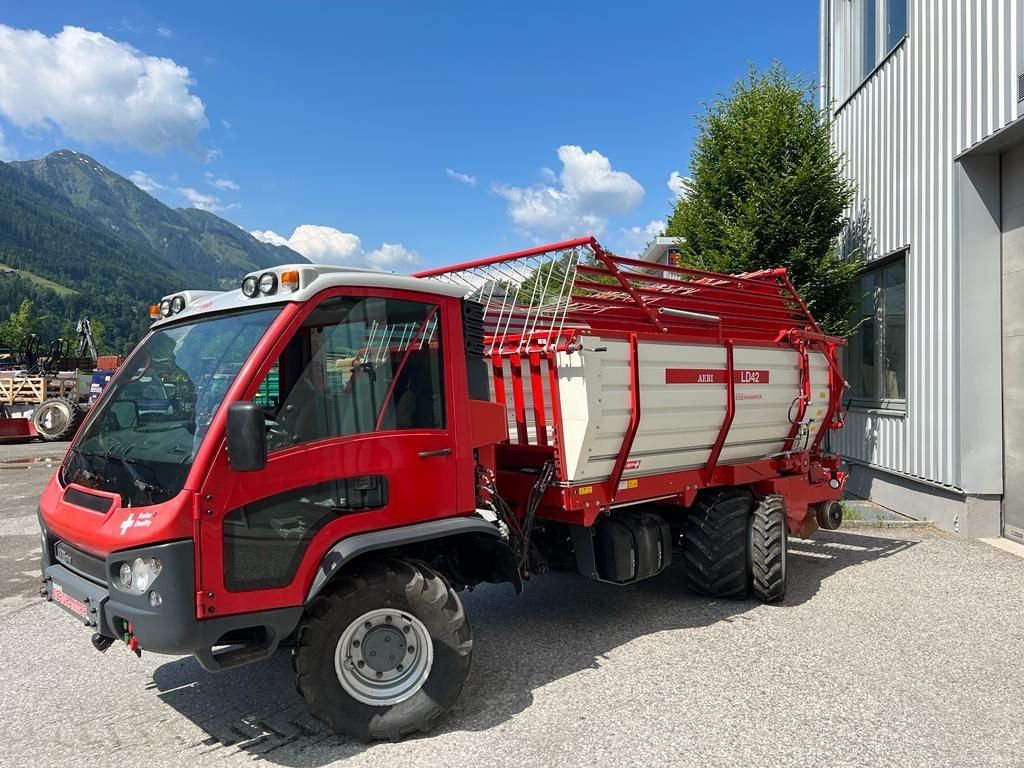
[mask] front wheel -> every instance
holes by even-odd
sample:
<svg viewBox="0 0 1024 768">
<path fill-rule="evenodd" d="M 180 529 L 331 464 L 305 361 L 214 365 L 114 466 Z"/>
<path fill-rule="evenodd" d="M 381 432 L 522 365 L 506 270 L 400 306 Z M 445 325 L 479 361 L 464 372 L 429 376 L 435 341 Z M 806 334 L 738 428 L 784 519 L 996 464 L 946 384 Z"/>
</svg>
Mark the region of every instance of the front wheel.
<svg viewBox="0 0 1024 768">
<path fill-rule="evenodd" d="M 351 575 L 340 575 L 328 592 L 316 598 L 297 632 L 293 658 L 298 688 L 312 714 L 337 732 L 365 741 L 386 738 L 396 741 L 412 733 L 430 730 L 457 700 L 471 667 L 472 631 L 458 596 L 441 577 L 423 563 L 390 558 Z"/>
</svg>

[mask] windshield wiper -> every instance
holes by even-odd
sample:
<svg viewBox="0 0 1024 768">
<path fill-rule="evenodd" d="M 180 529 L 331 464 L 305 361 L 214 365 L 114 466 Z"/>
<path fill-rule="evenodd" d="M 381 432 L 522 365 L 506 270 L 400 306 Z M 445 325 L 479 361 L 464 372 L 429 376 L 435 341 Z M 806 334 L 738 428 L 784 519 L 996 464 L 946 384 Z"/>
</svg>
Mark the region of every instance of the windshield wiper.
<svg viewBox="0 0 1024 768">
<path fill-rule="evenodd" d="M 68 465 L 63 474 L 63 479 L 65 484 L 72 482 L 79 482 L 79 477 L 87 481 L 83 484 L 88 484 L 95 480 L 102 484 L 106 482 L 104 478 L 94 471 L 85 458 L 89 453 L 77 448 L 71 448 L 69 452 L 69 460 Z M 74 466 L 71 465 L 73 461 Z"/>
<path fill-rule="evenodd" d="M 139 473 L 132 465 L 137 463 L 136 461 L 123 457 L 115 455 L 110 451 L 105 452 L 81 452 L 81 454 L 100 458 L 106 462 L 115 463 L 121 465 L 125 470 L 131 479 L 134 486 L 141 492 L 149 496 L 148 501 L 145 499 L 141 500 L 146 504 L 153 504 L 153 492 L 167 493 L 166 489 L 159 486 L 146 482 Z"/>
</svg>

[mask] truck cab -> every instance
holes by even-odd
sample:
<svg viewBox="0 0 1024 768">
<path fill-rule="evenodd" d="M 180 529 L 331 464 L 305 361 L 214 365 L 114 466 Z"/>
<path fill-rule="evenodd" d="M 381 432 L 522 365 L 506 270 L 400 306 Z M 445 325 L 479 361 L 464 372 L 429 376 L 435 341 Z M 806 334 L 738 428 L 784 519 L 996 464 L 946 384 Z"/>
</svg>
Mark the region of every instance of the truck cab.
<svg viewBox="0 0 1024 768">
<path fill-rule="evenodd" d="M 504 412 L 479 393 L 471 403 L 469 368 L 483 361 L 466 358 L 463 288 L 375 272 L 298 265 L 247 276 L 240 289 L 223 293 L 185 292 L 166 298 L 151 330 L 119 370 L 88 417 L 40 500 L 45 594 L 91 627 L 97 648 L 122 639 L 134 650 L 192 654 L 214 671 L 267 656 L 297 628 L 307 608 L 335 572 L 369 551 L 394 551 L 401 546 L 446 548 L 453 562 L 466 549 L 466 580 L 517 581 L 514 562 L 497 526 L 476 514 L 476 470 L 488 446 L 504 437 Z M 423 564 L 410 576 L 404 563 L 400 573 L 448 594 L 451 587 Z M 368 682 L 353 672 L 349 687 L 358 692 L 378 679 L 375 671 Z M 380 696 L 372 691 L 354 702 L 364 708 Z M 400 697 L 405 690 L 393 682 L 384 699 Z M 408 631 L 430 636 L 423 622 Z M 381 678 L 401 674 L 393 664 Z M 244 432 L 229 434 L 236 422 Z"/>
</svg>

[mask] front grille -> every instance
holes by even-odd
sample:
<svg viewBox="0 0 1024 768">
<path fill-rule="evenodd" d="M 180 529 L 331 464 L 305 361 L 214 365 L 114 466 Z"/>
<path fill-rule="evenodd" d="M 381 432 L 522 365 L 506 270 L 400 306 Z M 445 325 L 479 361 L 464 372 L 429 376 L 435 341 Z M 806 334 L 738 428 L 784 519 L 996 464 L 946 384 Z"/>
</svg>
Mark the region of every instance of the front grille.
<svg viewBox="0 0 1024 768">
<path fill-rule="evenodd" d="M 106 564 L 104 560 L 74 547 L 63 541 L 57 541 L 54 546 L 54 557 L 55 561 L 84 577 L 102 584 L 107 584 Z"/>
</svg>

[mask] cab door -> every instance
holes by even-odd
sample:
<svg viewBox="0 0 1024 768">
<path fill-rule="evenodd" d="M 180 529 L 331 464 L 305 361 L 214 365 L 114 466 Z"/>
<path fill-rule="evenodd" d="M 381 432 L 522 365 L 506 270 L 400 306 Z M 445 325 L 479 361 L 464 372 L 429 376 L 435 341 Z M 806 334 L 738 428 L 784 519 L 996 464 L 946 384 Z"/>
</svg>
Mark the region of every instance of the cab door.
<svg viewBox="0 0 1024 768">
<path fill-rule="evenodd" d="M 200 614 L 219 615 L 300 605 L 321 559 L 332 545 L 348 535 L 456 514 L 456 464 L 449 381 L 451 345 L 445 341 L 450 300 L 430 294 L 338 289 L 308 306 L 247 388 L 244 395 L 264 407 L 268 440 L 268 461 L 263 471 L 232 472 L 225 449 L 220 450 L 202 491 L 200 520 L 201 574 Z"/>
</svg>

